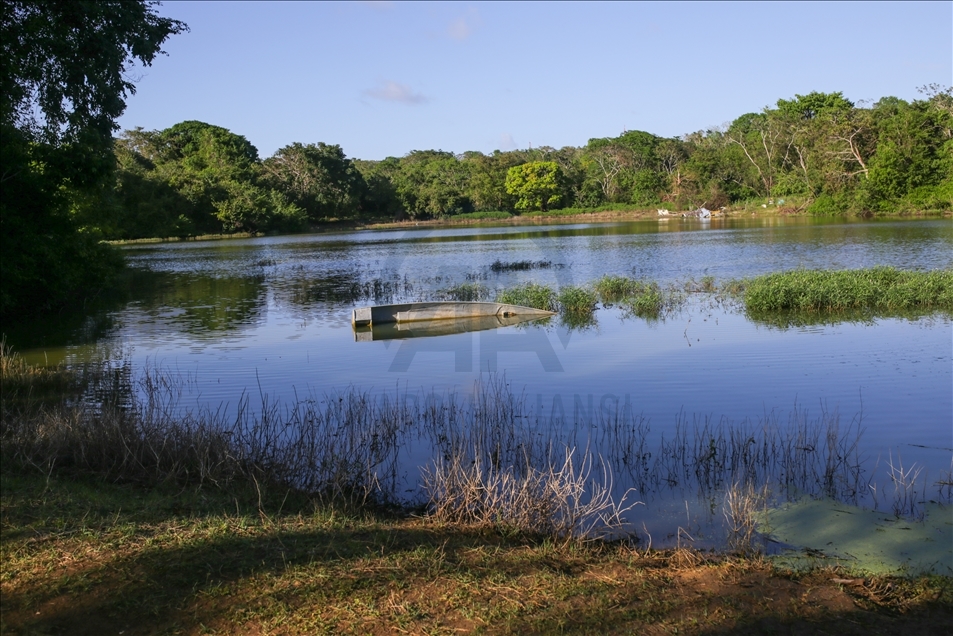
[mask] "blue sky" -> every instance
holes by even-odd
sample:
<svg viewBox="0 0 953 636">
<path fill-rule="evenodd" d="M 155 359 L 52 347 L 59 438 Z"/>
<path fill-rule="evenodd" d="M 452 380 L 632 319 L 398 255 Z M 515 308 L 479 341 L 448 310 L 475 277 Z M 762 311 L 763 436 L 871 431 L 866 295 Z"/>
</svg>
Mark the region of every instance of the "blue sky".
<svg viewBox="0 0 953 636">
<path fill-rule="evenodd" d="M 916 88 L 929 83 L 953 84 L 953 3 L 438 3 L 364 2 L 343 3 L 165 2 L 157 12 L 186 22 L 192 31 L 169 39 L 152 67 L 132 70 L 138 88 L 119 124 L 124 128 L 162 129 L 184 120 L 201 120 L 246 136 L 265 158 L 290 142 L 340 144 L 348 156 L 367 160 L 402 155 L 416 149 L 489 151 L 542 146 L 584 145 L 589 138 L 620 135 L 624 130 L 644 130 L 663 136 L 676 136 L 716 126 L 799 93 L 841 91 L 854 102 L 892 95 L 911 100 L 919 97 Z"/>
</svg>

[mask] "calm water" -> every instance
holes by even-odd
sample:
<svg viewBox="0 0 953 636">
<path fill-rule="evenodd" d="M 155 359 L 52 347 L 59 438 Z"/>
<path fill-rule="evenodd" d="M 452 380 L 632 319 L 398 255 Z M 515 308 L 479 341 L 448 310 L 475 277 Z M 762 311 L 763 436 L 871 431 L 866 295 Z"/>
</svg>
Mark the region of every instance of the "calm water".
<svg viewBox="0 0 953 636">
<path fill-rule="evenodd" d="M 767 415 L 839 413 L 842 422 L 860 421 L 865 429 L 862 448 L 873 466 L 898 455 L 926 466 L 929 479 L 949 469 L 953 444 L 953 330 L 949 316 L 901 317 L 787 328 L 750 320 L 742 311 L 712 295 L 692 294 L 682 309 L 655 321 L 627 316 L 616 307 L 599 308 L 592 324 L 571 329 L 556 318 L 543 324 L 412 340 L 356 342 L 349 321 L 351 308 L 379 302 L 433 299 L 453 285 L 476 282 L 491 291 L 530 280 L 556 287 L 585 284 L 607 274 L 641 277 L 672 285 L 711 275 L 718 282 L 792 268 L 852 268 L 887 265 L 911 269 L 953 268 L 953 224 L 949 220 L 834 223 L 803 219 L 727 220 L 706 223 L 676 220 L 627 223 L 399 230 L 137 246 L 126 249 L 133 270 L 120 302 L 66 322 L 8 329 L 8 341 L 32 361 L 127 359 L 136 367 L 159 367 L 189 378 L 191 405 L 232 408 L 244 391 L 290 402 L 305 395 L 320 396 L 351 387 L 380 392 L 454 391 L 465 396 L 485 372 L 499 373 L 534 413 L 565 424 L 627 403 L 649 423 L 654 435 L 663 435 L 678 420 L 755 421 Z M 544 266 L 525 271 L 493 272 L 493 262 L 533 261 Z M 686 504 L 677 507 L 684 526 Z"/>
</svg>

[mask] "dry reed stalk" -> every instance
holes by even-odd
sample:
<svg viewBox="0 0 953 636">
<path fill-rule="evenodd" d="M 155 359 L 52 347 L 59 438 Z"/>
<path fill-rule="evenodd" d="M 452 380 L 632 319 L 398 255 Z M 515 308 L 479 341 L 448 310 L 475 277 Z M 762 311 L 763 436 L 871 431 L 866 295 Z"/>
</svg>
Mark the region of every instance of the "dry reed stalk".
<svg viewBox="0 0 953 636">
<path fill-rule="evenodd" d="M 573 459 L 575 450 L 566 447 L 563 463 L 551 463 L 540 469 L 531 466 L 520 472 L 513 468 L 487 465 L 480 457 L 470 460 L 460 455 L 436 462 L 423 472 L 423 487 L 429 498 L 432 518 L 444 522 L 484 525 L 498 525 L 529 533 L 546 535 L 561 540 L 600 538 L 620 529 L 624 523 L 623 514 L 640 502 L 624 505 L 629 491 L 617 502 L 612 498 L 612 475 L 605 461 L 601 461 L 602 480 L 592 479 L 594 458 L 587 450 L 577 464 Z"/>
</svg>

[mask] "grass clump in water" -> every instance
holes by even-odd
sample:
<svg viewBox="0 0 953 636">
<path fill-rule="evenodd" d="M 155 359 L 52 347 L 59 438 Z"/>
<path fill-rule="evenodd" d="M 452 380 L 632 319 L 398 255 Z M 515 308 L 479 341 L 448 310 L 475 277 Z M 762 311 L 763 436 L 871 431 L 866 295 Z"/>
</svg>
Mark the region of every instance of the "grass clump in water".
<svg viewBox="0 0 953 636">
<path fill-rule="evenodd" d="M 749 311 L 760 312 L 784 310 L 807 311 L 840 311 L 856 309 L 892 310 L 909 309 L 936 309 L 953 310 L 953 270 L 940 270 L 927 272 L 903 271 L 890 267 L 877 267 L 865 269 L 832 271 L 828 270 L 796 270 L 765 275 L 745 282 L 744 305 Z"/>
<path fill-rule="evenodd" d="M 524 306 L 549 311 L 557 311 L 557 294 L 550 287 L 534 283 L 526 283 L 513 288 L 503 290 L 497 295 L 496 302 Z"/>
<path fill-rule="evenodd" d="M 622 299 L 622 304 L 629 310 L 636 315 L 643 317 L 657 317 L 662 311 L 666 303 L 666 299 L 665 295 L 659 286 L 655 283 L 643 284 L 641 288 Z"/>
<path fill-rule="evenodd" d="M 570 314 L 579 315 L 591 314 L 595 310 L 598 300 L 598 296 L 594 291 L 585 287 L 573 286 L 568 286 L 561 289 L 558 295 L 558 301 L 562 311 Z"/>
<path fill-rule="evenodd" d="M 604 303 L 618 302 L 627 296 L 631 295 L 639 291 L 646 284 L 639 281 L 623 276 L 617 276 L 605 275 L 594 283 L 594 289 Z"/>
<path fill-rule="evenodd" d="M 526 260 L 522 261 L 506 262 L 496 260 L 490 266 L 491 272 L 500 273 L 510 271 L 526 271 L 536 269 L 547 269 L 552 267 L 552 261 L 530 261 Z"/>
<path fill-rule="evenodd" d="M 481 301 L 489 299 L 489 291 L 485 286 L 478 283 L 462 283 L 441 291 L 441 295 L 450 300 L 463 301 Z"/>
</svg>

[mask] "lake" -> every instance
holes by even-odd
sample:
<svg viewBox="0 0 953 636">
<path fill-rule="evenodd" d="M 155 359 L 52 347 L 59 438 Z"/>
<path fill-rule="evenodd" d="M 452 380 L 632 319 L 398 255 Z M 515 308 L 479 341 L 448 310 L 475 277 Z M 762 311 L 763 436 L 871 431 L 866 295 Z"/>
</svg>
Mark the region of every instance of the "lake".
<svg viewBox="0 0 953 636">
<path fill-rule="evenodd" d="M 943 496 L 942 480 L 953 465 L 953 328 L 948 314 L 832 318 L 813 324 L 783 316 L 753 321 L 735 301 L 717 293 L 686 292 L 681 306 L 654 319 L 639 318 L 616 306 L 599 307 L 591 321 L 570 325 L 560 317 L 521 326 L 427 338 L 359 342 L 350 324 L 351 309 L 369 304 L 442 298 L 456 284 L 478 285 L 487 293 L 529 281 L 560 287 L 587 284 L 606 274 L 643 278 L 682 289 L 709 276 L 719 283 L 793 268 L 830 269 L 887 265 L 905 269 L 953 268 L 953 224 L 948 220 L 827 220 L 800 218 L 727 218 L 708 222 L 676 219 L 597 224 L 435 227 L 129 246 L 125 250 L 132 271 L 116 298 L 59 320 L 7 328 L 8 341 L 31 362 L 129 361 L 133 369 L 158 369 L 180 378 L 187 390 L 178 407 L 234 412 L 242 395 L 290 404 L 308 398 L 319 401 L 351 389 L 423 404 L 430 396 L 463 401 L 489 384 L 504 384 L 525 417 L 545 424 L 560 441 L 571 440 L 611 459 L 617 492 L 633 487 L 646 505 L 633 510 L 633 523 L 655 537 L 656 545 L 681 541 L 680 530 L 717 539 L 719 492 L 694 479 L 645 480 L 645 472 L 657 473 L 679 430 L 689 446 L 704 432 L 706 443 L 732 445 L 728 431 L 792 430 L 812 424 L 848 437 L 847 429 L 864 431 L 851 456 L 864 472 L 855 502 L 873 506 L 869 480 L 884 493 L 889 462 L 919 465 L 923 502 Z M 413 492 L 421 465 L 433 460 L 426 444 L 408 442 L 400 460 L 401 492 Z M 639 427 L 644 458 L 641 463 L 619 455 L 618 421 Z"/>
</svg>

